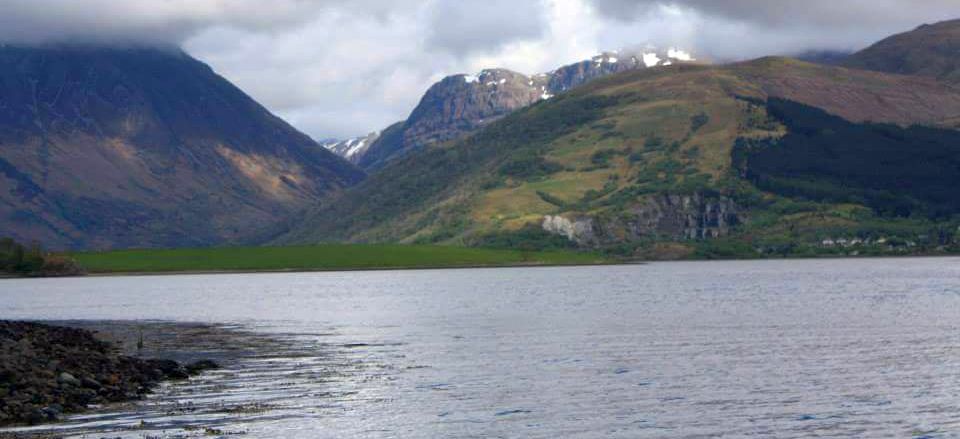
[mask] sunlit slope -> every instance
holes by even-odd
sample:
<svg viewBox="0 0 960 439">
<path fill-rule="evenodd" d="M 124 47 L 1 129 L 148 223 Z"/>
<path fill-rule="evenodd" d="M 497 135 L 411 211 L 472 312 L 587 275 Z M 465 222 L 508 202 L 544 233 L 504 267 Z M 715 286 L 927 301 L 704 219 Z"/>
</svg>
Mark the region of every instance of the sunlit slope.
<svg viewBox="0 0 960 439">
<path fill-rule="evenodd" d="M 744 183 L 732 166 L 731 152 L 738 139 L 780 138 L 787 129 L 767 114 L 763 102 L 769 97 L 781 97 L 824 110 L 854 122 L 875 121 L 902 124 L 938 124 L 960 114 L 960 92 L 932 80 L 816 65 L 783 58 L 767 58 L 723 67 L 677 66 L 624 73 L 605 78 L 508 116 L 467 139 L 414 154 L 386 167 L 283 238 L 281 242 L 317 242 L 343 240 L 355 242 L 389 242 L 490 243 L 490 236 L 539 226 L 547 216 L 624 219 L 625 228 L 643 220 L 627 219 L 645 203 L 663 211 L 669 203 L 700 203 L 719 212 L 728 210 L 725 205 L 703 201 L 704 195 L 728 193 L 732 187 Z M 650 198 L 680 193 L 694 197 L 677 200 Z M 605 236 L 596 239 L 608 243 L 631 237 Z M 635 233 L 628 230 L 610 229 L 608 233 Z M 668 233 L 691 233 L 685 229 Z"/>
</svg>

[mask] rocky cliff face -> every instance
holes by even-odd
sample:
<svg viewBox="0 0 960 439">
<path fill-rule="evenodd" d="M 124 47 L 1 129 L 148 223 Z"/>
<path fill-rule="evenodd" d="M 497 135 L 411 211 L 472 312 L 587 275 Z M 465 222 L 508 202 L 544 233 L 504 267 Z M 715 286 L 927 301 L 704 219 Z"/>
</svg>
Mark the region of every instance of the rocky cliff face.
<svg viewBox="0 0 960 439">
<path fill-rule="evenodd" d="M 562 67 L 550 72 L 530 76 L 504 69 L 486 69 L 475 75 L 463 74 L 449 76 L 430 87 L 409 117 L 400 127 L 390 127 L 398 131 L 391 136 L 383 135 L 360 155 L 369 155 L 353 161 L 366 170 L 381 168 L 387 161 L 421 147 L 458 139 L 519 109 L 577 87 L 599 77 L 634 69 L 661 66 L 694 61 L 692 55 L 677 49 L 661 51 L 650 49 L 631 53 L 607 52 L 587 60 Z"/>
<path fill-rule="evenodd" d="M 633 69 L 658 66 L 668 62 L 666 57 L 662 58 L 654 52 L 649 52 L 646 58 L 650 65 L 644 63 L 644 54 L 623 54 L 612 52 L 607 52 L 587 60 L 561 67 L 556 70 L 545 75 L 548 79 L 548 89 L 551 94 L 561 93 L 577 87 L 596 78 Z"/>
<path fill-rule="evenodd" d="M 426 145 L 444 142 L 458 138 L 510 113 L 549 96 L 545 95 L 545 85 L 542 80 L 504 69 L 492 69 L 483 71 L 476 75 L 459 75 L 447 77 L 429 89 L 409 117 L 404 132 L 403 141 L 405 145 Z"/>
<path fill-rule="evenodd" d="M 699 194 L 693 195 L 662 195 L 644 198 L 629 210 L 629 214 L 623 223 L 627 232 L 633 237 L 641 237 L 655 235 L 664 236 L 676 239 L 708 239 L 720 237 L 729 233 L 730 228 L 738 224 L 740 220 L 737 207 L 731 200 L 721 197 L 706 197 Z"/>
<path fill-rule="evenodd" d="M 718 238 L 727 235 L 731 229 L 742 221 L 740 211 L 732 200 L 722 197 L 707 197 L 700 194 L 692 195 L 660 195 L 644 197 L 630 207 L 622 214 L 616 217 L 594 217 L 587 215 L 549 215 L 544 218 L 542 227 L 545 231 L 564 236 L 582 246 L 600 246 L 653 238 L 675 240 L 698 240 Z"/>
<path fill-rule="evenodd" d="M 368 170 L 378 169 L 391 160 L 417 148 L 457 139 L 534 102 L 552 97 L 547 90 L 547 77 L 542 75 L 531 77 L 505 69 L 487 69 L 475 75 L 460 74 L 447 77 L 430 87 L 406 121 L 384 130 L 384 134 L 366 150 L 356 162 L 361 167 Z"/>
<path fill-rule="evenodd" d="M 93 248 L 177 246 L 200 246 L 241 241 L 276 230 L 285 221 L 325 196 L 361 180 L 364 174 L 273 115 L 204 64 L 176 49 L 71 47 L 20 47 L 0 46 L 0 233 L 24 242 L 40 241 L 50 248 Z"/>
</svg>

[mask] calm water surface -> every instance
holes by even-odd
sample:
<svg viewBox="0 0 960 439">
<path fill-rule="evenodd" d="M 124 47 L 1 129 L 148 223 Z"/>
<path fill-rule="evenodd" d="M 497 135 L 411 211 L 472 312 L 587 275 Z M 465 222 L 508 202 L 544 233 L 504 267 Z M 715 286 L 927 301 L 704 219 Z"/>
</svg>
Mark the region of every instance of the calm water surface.
<svg viewBox="0 0 960 439">
<path fill-rule="evenodd" d="M 254 437 L 624 437 L 960 437 L 960 259 L 912 259 L 661 263 L 634 266 L 80 278 L 0 281 L 0 319 L 153 319 L 238 325 L 288 340 L 283 347 L 189 382 L 164 386 L 158 394 L 136 407 L 76 417 L 58 427 L 68 434 L 92 437 L 201 436 L 207 428 Z"/>
</svg>

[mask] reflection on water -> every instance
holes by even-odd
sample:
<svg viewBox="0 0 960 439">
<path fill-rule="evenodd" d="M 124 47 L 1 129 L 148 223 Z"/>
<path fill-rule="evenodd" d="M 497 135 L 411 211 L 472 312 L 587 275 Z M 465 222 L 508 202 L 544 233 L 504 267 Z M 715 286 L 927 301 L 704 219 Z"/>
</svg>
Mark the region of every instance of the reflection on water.
<svg viewBox="0 0 960 439">
<path fill-rule="evenodd" d="M 960 437 L 960 259 L 886 259 L 876 260 L 782 261 L 653 264 L 640 266 L 60 279 L 2 281 L 2 318 L 87 319 L 155 319 L 236 324 L 276 341 L 217 370 L 185 383 L 166 385 L 144 403 L 76 417 L 57 427 L 70 434 L 94 431 L 89 437 L 186 437 L 235 434 L 243 437 L 698 437 L 714 435 L 776 437 Z"/>
</svg>

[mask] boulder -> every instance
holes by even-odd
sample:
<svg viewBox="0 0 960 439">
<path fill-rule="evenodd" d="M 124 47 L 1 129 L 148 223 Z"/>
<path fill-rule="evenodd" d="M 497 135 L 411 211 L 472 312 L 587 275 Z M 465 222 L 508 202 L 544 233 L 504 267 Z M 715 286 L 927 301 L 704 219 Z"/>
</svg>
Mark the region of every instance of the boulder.
<svg viewBox="0 0 960 439">
<path fill-rule="evenodd" d="M 81 387 L 82 385 L 81 381 L 75 377 L 71 373 L 63 372 L 57 376 L 57 382 L 62 385 L 67 385 L 75 387 Z"/>
</svg>

